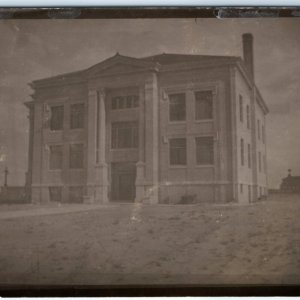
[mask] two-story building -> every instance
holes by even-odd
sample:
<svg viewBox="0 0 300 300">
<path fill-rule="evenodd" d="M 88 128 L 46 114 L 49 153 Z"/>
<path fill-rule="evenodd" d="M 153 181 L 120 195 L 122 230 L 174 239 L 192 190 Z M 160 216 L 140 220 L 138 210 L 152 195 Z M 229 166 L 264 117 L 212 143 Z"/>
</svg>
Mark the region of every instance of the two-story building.
<svg viewBox="0 0 300 300">
<path fill-rule="evenodd" d="M 251 34 L 243 34 L 244 58 L 229 56 L 163 54 L 142 58 L 128 57 L 118 54 L 84 70 L 35 81 L 30 84 L 34 91 L 32 102 L 26 102 L 30 112 L 30 134 L 27 185 L 31 187 L 32 202 L 52 201 L 104 203 L 111 201 L 121 201 L 151 203 L 178 203 L 181 199 L 191 197 L 197 202 L 224 202 L 233 201 L 248 203 L 267 193 L 266 138 L 266 116 L 268 109 L 254 82 L 253 51 L 253 39 Z"/>
</svg>

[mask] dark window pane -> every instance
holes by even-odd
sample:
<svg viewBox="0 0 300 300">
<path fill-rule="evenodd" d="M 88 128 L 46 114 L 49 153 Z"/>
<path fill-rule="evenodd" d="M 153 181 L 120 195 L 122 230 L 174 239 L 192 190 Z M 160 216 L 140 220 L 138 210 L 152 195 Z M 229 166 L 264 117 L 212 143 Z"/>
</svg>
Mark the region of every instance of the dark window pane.
<svg viewBox="0 0 300 300">
<path fill-rule="evenodd" d="M 59 130 L 63 129 L 64 110 L 64 106 L 62 105 L 60 106 L 52 106 L 51 109 L 50 129 L 53 130 Z"/>
<path fill-rule="evenodd" d="M 62 161 L 63 157 L 62 146 L 58 145 L 54 145 L 56 146 L 51 146 L 49 147 L 50 151 L 50 158 L 49 169 L 52 170 L 61 169 L 62 167 Z"/>
<path fill-rule="evenodd" d="M 252 145 L 248 144 L 248 167 L 251 168 L 251 146 Z"/>
<path fill-rule="evenodd" d="M 71 144 L 70 147 L 70 168 L 83 168 L 83 159 L 84 155 L 83 148 L 83 144 Z"/>
<path fill-rule="evenodd" d="M 174 94 L 169 96 L 170 110 L 170 121 L 184 121 L 186 118 L 186 107 L 185 94 Z"/>
<path fill-rule="evenodd" d="M 118 109 L 122 109 L 125 108 L 125 101 L 124 97 L 118 97 Z"/>
<path fill-rule="evenodd" d="M 196 108 L 195 106 L 196 112 L 196 120 L 211 119 L 213 118 L 213 100 L 212 91 L 200 91 L 195 93 L 196 102 Z"/>
<path fill-rule="evenodd" d="M 250 108 L 248 104 L 247 107 L 247 128 L 250 129 Z"/>
<path fill-rule="evenodd" d="M 241 138 L 240 143 L 241 158 L 241 164 L 243 167 L 244 163 L 244 142 L 243 138 Z"/>
<path fill-rule="evenodd" d="M 170 165 L 186 165 L 186 155 L 187 157 L 186 150 L 186 139 L 184 138 L 173 138 L 175 139 L 170 139 Z"/>
<path fill-rule="evenodd" d="M 239 101 L 240 115 L 240 121 L 243 122 L 243 98 L 240 94 L 239 97 Z"/>
<path fill-rule="evenodd" d="M 112 99 L 111 106 L 113 110 L 118 109 L 129 109 L 131 108 L 138 107 L 138 105 L 139 99 L 137 95 L 129 95 L 127 96 L 121 96 L 113 97 Z"/>
<path fill-rule="evenodd" d="M 136 96 L 133 96 L 133 107 L 138 107 L 139 105 L 139 100 L 138 96 L 134 95 Z"/>
<path fill-rule="evenodd" d="M 209 165 L 214 164 L 214 147 L 213 142 L 214 144 L 213 137 L 199 137 L 197 138 L 196 139 L 196 160 L 198 165 Z"/>
<path fill-rule="evenodd" d="M 137 148 L 138 146 L 138 123 L 136 122 L 116 122 L 112 124 L 111 139 L 111 145 L 112 149 L 131 148 Z"/>
<path fill-rule="evenodd" d="M 126 108 L 131 108 L 133 105 L 132 100 L 132 96 L 127 96 L 126 99 Z"/>
<path fill-rule="evenodd" d="M 59 202 L 63 201 L 62 200 L 62 188 L 60 187 L 49 187 L 49 191 L 50 201 Z"/>
<path fill-rule="evenodd" d="M 117 109 L 117 98 L 115 97 L 113 97 L 111 101 L 111 108 L 113 109 Z"/>
<path fill-rule="evenodd" d="M 70 187 L 69 190 L 69 202 L 72 203 L 82 203 L 83 201 L 84 191 L 83 187 Z"/>
<path fill-rule="evenodd" d="M 84 126 L 84 104 L 80 103 L 81 104 L 72 104 L 71 107 L 71 111 L 70 128 L 72 129 L 83 128 Z"/>
</svg>

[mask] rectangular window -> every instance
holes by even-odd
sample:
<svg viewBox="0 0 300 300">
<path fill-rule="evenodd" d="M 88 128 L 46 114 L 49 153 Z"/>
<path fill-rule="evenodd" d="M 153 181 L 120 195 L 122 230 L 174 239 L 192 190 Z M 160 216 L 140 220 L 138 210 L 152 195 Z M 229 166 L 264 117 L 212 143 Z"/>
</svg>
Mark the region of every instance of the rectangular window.
<svg viewBox="0 0 300 300">
<path fill-rule="evenodd" d="M 174 139 L 170 139 L 170 165 L 186 165 L 187 159 L 186 138 L 172 138 Z"/>
<path fill-rule="evenodd" d="M 50 129 L 53 130 L 61 130 L 63 129 L 64 113 L 64 106 L 62 105 L 58 105 L 60 106 L 51 106 L 51 110 L 50 125 Z"/>
<path fill-rule="evenodd" d="M 70 147 L 70 168 L 73 169 L 78 169 L 83 168 L 84 150 L 83 144 L 71 144 Z"/>
<path fill-rule="evenodd" d="M 248 167 L 251 168 L 251 146 L 252 145 L 248 144 Z"/>
<path fill-rule="evenodd" d="M 240 121 L 243 122 L 243 98 L 240 94 L 239 97 L 239 103 L 240 117 Z"/>
<path fill-rule="evenodd" d="M 69 187 L 69 202 L 72 203 L 82 203 L 83 201 L 84 192 L 84 188 L 80 186 L 75 186 L 77 187 Z"/>
<path fill-rule="evenodd" d="M 266 172 L 267 167 L 266 164 L 266 157 L 264 154 L 263 159 L 263 168 L 265 174 Z"/>
<path fill-rule="evenodd" d="M 169 120 L 172 121 L 185 121 L 186 119 L 186 105 L 185 94 L 183 93 L 179 93 L 181 94 L 175 94 L 169 95 Z"/>
<path fill-rule="evenodd" d="M 128 95 L 126 96 L 117 96 L 112 98 L 111 103 L 111 108 L 112 110 L 123 109 L 135 108 L 139 106 L 139 97 L 136 95 Z"/>
<path fill-rule="evenodd" d="M 76 104 L 72 104 L 70 108 L 71 112 L 70 121 L 70 128 L 72 129 L 76 129 L 83 128 L 84 126 L 84 105 L 83 103 L 80 103 Z"/>
<path fill-rule="evenodd" d="M 247 114 L 247 129 L 250 129 L 250 108 L 248 104 L 246 108 Z"/>
<path fill-rule="evenodd" d="M 62 202 L 62 187 L 58 187 L 52 186 L 54 187 L 49 187 L 49 197 L 51 202 Z"/>
<path fill-rule="evenodd" d="M 138 122 L 116 122 L 112 123 L 111 144 L 111 148 L 113 149 L 134 148 L 138 148 Z"/>
<path fill-rule="evenodd" d="M 199 91 L 195 93 L 195 116 L 196 120 L 200 120 L 211 119 L 213 118 L 213 95 L 212 91 Z"/>
<path fill-rule="evenodd" d="M 241 158 L 241 164 L 243 167 L 244 163 L 244 142 L 243 138 L 241 138 L 240 143 Z"/>
<path fill-rule="evenodd" d="M 250 204 L 252 200 L 251 191 L 251 187 L 249 184 L 248 189 L 248 198 Z"/>
<path fill-rule="evenodd" d="M 60 145 L 53 145 L 49 147 L 50 151 L 50 156 L 49 169 L 52 170 L 57 170 L 62 169 L 63 155 L 63 147 Z"/>
<path fill-rule="evenodd" d="M 240 184 L 240 193 L 243 193 L 243 184 Z"/>
<path fill-rule="evenodd" d="M 198 165 L 213 165 L 214 163 L 214 142 L 213 137 L 197 137 L 196 140 L 196 161 Z"/>
<path fill-rule="evenodd" d="M 263 124 L 262 127 L 262 142 L 265 143 L 265 128 Z"/>
<path fill-rule="evenodd" d="M 258 160 L 259 168 L 259 172 L 261 172 L 261 152 L 258 152 Z"/>
<path fill-rule="evenodd" d="M 258 139 L 260 139 L 260 129 L 261 131 L 260 126 L 260 120 L 257 120 L 257 131 Z"/>
</svg>

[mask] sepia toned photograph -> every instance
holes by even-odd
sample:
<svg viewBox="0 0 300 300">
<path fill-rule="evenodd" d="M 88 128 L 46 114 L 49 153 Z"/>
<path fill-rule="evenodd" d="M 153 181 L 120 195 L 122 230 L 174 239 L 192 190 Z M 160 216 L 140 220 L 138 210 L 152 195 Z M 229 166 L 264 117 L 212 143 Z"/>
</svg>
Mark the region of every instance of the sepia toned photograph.
<svg viewBox="0 0 300 300">
<path fill-rule="evenodd" d="M 69 286 L 184 285 L 281 285 L 300 284 L 300 18 L 135 18 L 71 19 L 54 17 L 46 19 L 26 19 L 0 18 L 0 286 L 25 285 Z"/>
</svg>

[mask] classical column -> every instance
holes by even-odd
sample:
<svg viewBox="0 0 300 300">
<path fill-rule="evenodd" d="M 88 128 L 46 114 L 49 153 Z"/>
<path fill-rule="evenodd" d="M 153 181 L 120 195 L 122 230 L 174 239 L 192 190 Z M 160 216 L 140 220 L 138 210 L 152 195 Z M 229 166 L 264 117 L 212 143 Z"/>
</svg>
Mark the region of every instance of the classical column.
<svg viewBox="0 0 300 300">
<path fill-rule="evenodd" d="M 87 160 L 87 194 L 85 198 L 85 202 L 98 203 L 100 202 L 105 203 L 108 201 L 107 192 L 108 181 L 107 174 L 107 166 L 105 160 L 105 97 L 104 92 L 93 90 L 89 91 L 88 106 L 88 115 Z"/>
<path fill-rule="evenodd" d="M 135 183 L 136 189 L 136 195 L 135 202 L 143 202 L 145 199 L 145 144 L 145 104 L 145 99 L 144 94 L 145 96 L 145 90 L 143 85 L 139 89 L 139 152 L 138 150 L 139 155 L 139 159 L 137 163 L 136 164 L 136 179 Z"/>
<path fill-rule="evenodd" d="M 158 95 L 157 78 L 155 73 L 152 73 L 147 79 L 145 85 L 145 175 L 145 198 L 149 203 L 153 204 L 158 203 L 158 192 L 159 188 L 158 183 L 158 153 L 159 149 L 158 140 L 158 103 L 159 99 Z"/>
<path fill-rule="evenodd" d="M 108 203 L 108 168 L 105 155 L 106 149 L 106 122 L 105 99 L 105 94 L 104 90 L 97 91 L 97 120 L 96 125 L 97 123 L 96 138 L 97 146 L 96 167 L 96 178 L 95 176 L 97 186 L 96 193 L 96 202 Z"/>
<path fill-rule="evenodd" d="M 28 115 L 29 123 L 29 136 L 28 155 L 28 164 L 26 176 L 26 181 L 25 185 L 26 189 L 26 200 L 31 201 L 31 194 L 32 178 L 33 158 L 33 149 L 34 137 L 33 133 L 34 129 L 34 107 L 33 102 L 30 102 L 25 104 L 29 110 L 29 117 Z"/>
</svg>

